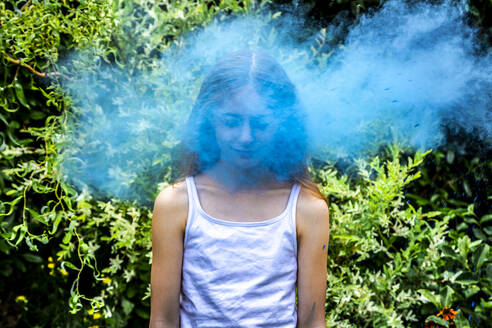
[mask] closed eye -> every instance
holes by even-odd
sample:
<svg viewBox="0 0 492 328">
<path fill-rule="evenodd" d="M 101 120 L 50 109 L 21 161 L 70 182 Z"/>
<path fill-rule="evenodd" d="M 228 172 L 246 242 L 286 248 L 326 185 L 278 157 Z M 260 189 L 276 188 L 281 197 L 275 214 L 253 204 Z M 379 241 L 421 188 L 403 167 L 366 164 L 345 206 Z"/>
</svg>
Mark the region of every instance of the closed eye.
<svg viewBox="0 0 492 328">
<path fill-rule="evenodd" d="M 241 120 L 240 118 L 232 117 L 225 117 L 224 119 L 223 117 L 222 123 L 226 126 L 231 128 L 239 126 L 241 124 Z"/>
<path fill-rule="evenodd" d="M 269 125 L 267 121 L 263 119 L 258 119 L 260 120 L 253 120 L 251 123 L 251 125 L 253 129 L 262 130 L 266 129 L 268 126 Z"/>
</svg>

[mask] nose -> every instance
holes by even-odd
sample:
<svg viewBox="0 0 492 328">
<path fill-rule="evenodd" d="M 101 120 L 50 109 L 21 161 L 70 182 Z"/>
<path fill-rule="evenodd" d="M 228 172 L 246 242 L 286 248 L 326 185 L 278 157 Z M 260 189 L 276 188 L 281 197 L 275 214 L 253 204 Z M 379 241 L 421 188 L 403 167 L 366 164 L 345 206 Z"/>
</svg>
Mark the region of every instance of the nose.
<svg viewBox="0 0 492 328">
<path fill-rule="evenodd" d="M 246 121 L 241 127 L 239 139 L 240 143 L 246 146 L 253 142 L 254 139 L 252 133 L 251 127 L 249 123 L 249 122 Z"/>
</svg>

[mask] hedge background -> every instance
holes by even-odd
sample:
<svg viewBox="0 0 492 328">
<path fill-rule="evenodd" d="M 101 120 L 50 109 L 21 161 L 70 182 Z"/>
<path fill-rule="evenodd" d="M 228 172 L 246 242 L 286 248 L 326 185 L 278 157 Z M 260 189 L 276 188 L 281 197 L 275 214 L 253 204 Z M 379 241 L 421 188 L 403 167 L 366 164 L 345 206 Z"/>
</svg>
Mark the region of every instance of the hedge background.
<svg viewBox="0 0 492 328">
<path fill-rule="evenodd" d="M 101 65 L 120 66 L 131 72 L 152 70 L 155 59 L 186 31 L 197 29 L 219 17 L 260 13 L 269 18 L 279 11 L 289 11 L 291 1 L 166 1 L 109 1 L 35 0 L 23 1 L 8 0 L 0 2 L 0 234 L 0 327 L 140 327 L 148 324 L 150 304 L 151 202 L 160 189 L 170 181 L 174 173 L 167 160 L 157 162 L 152 174 L 138 180 L 135 187 L 142 192 L 143 198 L 132 202 L 84 193 L 65 183 L 58 168 L 60 163 L 59 150 L 69 127 L 66 122 L 79 110 L 60 85 L 69 76 L 57 65 L 72 49 L 83 49 L 99 60 L 84 64 L 95 70 Z M 323 192 L 331 201 L 331 233 L 329 250 L 326 307 L 327 327 L 423 327 L 429 316 L 435 315 L 446 306 L 459 311 L 453 323 L 459 327 L 482 327 L 492 319 L 492 221 L 490 183 L 492 163 L 490 140 L 480 141 L 456 127 L 448 126 L 446 145 L 424 154 L 396 145 L 375 149 L 371 160 L 355 162 L 313 163 L 310 169 Z M 335 19 L 355 22 L 358 16 L 380 5 L 380 1 L 349 0 L 325 1 L 296 1 L 307 15 L 306 30 L 318 31 Z M 491 44 L 492 1 L 475 0 L 470 2 L 470 23 L 478 26 L 483 44 Z M 453 326 L 441 316 L 432 319 L 443 326 Z M 339 33 L 333 42 L 343 44 L 344 33 Z M 150 24 L 154 24 L 152 33 L 144 33 Z M 130 49 L 125 44 L 136 45 Z"/>
</svg>

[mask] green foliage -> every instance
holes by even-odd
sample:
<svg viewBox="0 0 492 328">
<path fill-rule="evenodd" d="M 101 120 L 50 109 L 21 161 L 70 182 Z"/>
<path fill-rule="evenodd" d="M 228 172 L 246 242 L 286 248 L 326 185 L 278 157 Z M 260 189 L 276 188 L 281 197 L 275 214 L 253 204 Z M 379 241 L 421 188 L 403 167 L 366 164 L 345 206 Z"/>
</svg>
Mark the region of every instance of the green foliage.
<svg viewBox="0 0 492 328">
<path fill-rule="evenodd" d="M 240 15 L 265 9 L 269 1 L 237 0 L 207 1 L 159 1 L 141 0 L 107 1 L 37 0 L 21 1 L 9 0 L 0 3 L 0 236 L 0 289 L 5 297 L 0 300 L 0 309 L 7 309 L 8 316 L 0 321 L 2 327 L 8 321 L 29 326 L 59 326 L 80 327 L 99 323 L 113 327 L 146 325 L 149 314 L 151 247 L 151 210 L 140 203 L 113 199 L 101 199 L 66 184 L 59 170 L 60 150 L 71 127 L 67 122 L 78 113 L 77 102 L 67 96 L 61 85 L 70 79 L 71 70 L 63 70 L 60 64 L 72 49 L 83 50 L 86 56 L 74 62 L 95 72 L 104 65 L 123 68 L 131 75 L 160 69 L 157 59 L 163 51 L 182 42 L 179 36 L 228 15 Z M 476 187 L 485 198 L 489 193 L 485 171 L 492 169 L 490 161 L 464 157 L 451 150 L 403 155 L 394 145 L 387 156 L 359 162 L 357 178 L 341 175 L 332 165 L 312 170 L 324 194 L 331 199 L 331 236 L 328 262 L 327 325 L 338 327 L 405 327 L 422 325 L 426 318 L 444 326 L 448 323 L 435 316 L 444 306 L 459 308 L 455 322 L 460 328 L 468 324 L 467 317 L 477 326 L 492 317 L 491 217 L 488 199 L 479 204 L 473 200 Z M 149 200 L 172 179 L 168 158 L 154 158 L 159 174 L 138 177 L 134 185 Z M 322 30 L 306 57 L 321 66 L 326 65 L 331 49 L 341 41 Z M 325 2 L 331 11 L 324 15 L 330 18 L 348 7 L 354 17 L 380 1 L 344 1 Z M 451 165 L 456 162 L 465 163 L 459 170 Z M 486 10 L 478 14 L 487 22 Z M 317 8 L 322 2 L 307 1 Z"/>
<path fill-rule="evenodd" d="M 481 322 L 487 322 L 492 315 L 491 308 L 492 265 L 484 259 L 490 259 L 490 247 L 492 240 L 491 230 L 492 222 L 490 213 L 491 173 L 492 162 L 489 148 L 460 131 L 449 131 L 448 144 L 437 151 L 425 161 L 425 170 L 421 170 L 423 176 L 408 191 L 407 197 L 420 206 L 429 211 L 438 210 L 450 218 L 449 222 L 450 232 L 447 239 L 447 244 L 443 246 L 443 259 L 447 264 L 449 272 L 453 272 L 458 275 L 454 281 L 450 282 L 450 296 L 453 304 L 460 306 L 461 312 L 465 318 L 469 318 L 472 326 L 479 326 Z"/>
<path fill-rule="evenodd" d="M 340 177 L 334 167 L 327 167 L 315 173 L 323 188 L 323 193 L 331 199 L 331 244 L 329 250 L 327 302 L 327 326 L 342 327 L 401 327 L 416 326 L 427 315 L 437 312 L 444 307 L 453 307 L 461 301 L 463 305 L 455 322 L 468 323 L 463 317 L 471 314 L 472 306 L 463 302 L 480 292 L 489 296 L 481 299 L 483 305 L 482 314 L 474 313 L 482 319 L 490 318 L 490 297 L 492 254 L 487 241 L 477 240 L 472 242 L 468 236 L 450 229 L 449 223 L 459 211 L 425 210 L 421 207 L 416 208 L 405 200 L 406 189 L 421 175 L 419 168 L 426 154 L 417 153 L 403 164 L 397 147 L 391 147 L 389 160 L 383 163 L 377 156 L 368 163 L 361 161 L 358 168 L 360 178 L 354 186 L 345 175 Z M 472 205 L 462 212 L 462 216 L 474 216 Z"/>
<path fill-rule="evenodd" d="M 9 259 L 2 261 L 2 276 L 15 280 L 20 270 L 25 276 L 34 271 L 43 273 L 47 257 L 34 255 L 43 250 L 38 245 L 53 244 L 64 234 L 60 227 L 68 226 L 70 231 L 76 232 L 70 220 L 73 191 L 61 183 L 57 172 L 55 159 L 56 151 L 52 139 L 59 129 L 60 114 L 70 103 L 61 90 L 42 81 L 50 77 L 62 77 L 58 72 L 52 72 L 54 64 L 63 52 L 73 48 L 107 44 L 110 34 L 107 27 L 113 25 L 112 18 L 109 14 L 111 8 L 106 1 L 88 1 L 81 4 L 74 1 L 3 1 L 0 5 L 0 44 L 1 106 L 0 119 L 3 126 L 0 130 L 1 147 L 0 166 L 2 170 L 0 177 L 0 228 L 2 238 L 0 248 Z M 48 284 L 43 284 L 32 277 L 26 287 L 43 294 L 64 295 L 53 299 L 53 311 L 48 309 L 38 316 L 47 322 L 57 319 L 60 315 L 46 316 L 49 312 L 56 312 L 56 306 L 60 309 L 66 308 L 67 293 L 70 289 L 49 288 L 55 283 L 47 273 Z M 46 301 L 36 296 L 37 292 L 29 292 L 25 306 L 32 313 Z M 1 285 L 2 291 L 7 289 L 10 297 L 1 302 L 5 306 L 14 303 L 15 293 L 23 293 L 21 281 L 15 285 L 17 291 L 10 290 L 11 283 Z M 65 270 L 58 279 L 66 279 Z M 26 260 L 30 269 L 24 264 Z"/>
</svg>

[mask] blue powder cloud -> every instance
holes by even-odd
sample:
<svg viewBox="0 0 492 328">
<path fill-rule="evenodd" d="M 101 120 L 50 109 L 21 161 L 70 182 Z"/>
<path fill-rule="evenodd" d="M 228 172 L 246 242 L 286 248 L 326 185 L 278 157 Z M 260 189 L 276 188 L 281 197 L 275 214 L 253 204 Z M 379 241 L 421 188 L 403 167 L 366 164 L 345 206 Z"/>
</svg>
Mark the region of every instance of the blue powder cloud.
<svg viewBox="0 0 492 328">
<path fill-rule="evenodd" d="M 162 167 L 171 160 L 171 151 L 177 144 L 205 74 L 219 58 L 236 50 L 247 48 L 265 50 L 280 63 L 296 86 L 308 119 L 310 155 L 322 159 L 331 159 L 343 156 L 359 157 L 367 149 L 378 143 L 397 140 L 410 146 L 424 149 L 436 146 L 443 142 L 442 125 L 457 124 L 477 134 L 477 138 L 490 140 L 491 120 L 490 106 L 492 74 L 490 53 L 480 50 L 476 30 L 466 24 L 467 4 L 448 1 L 438 4 L 420 3 L 411 5 L 396 0 L 386 2 L 378 11 L 360 17 L 358 24 L 351 27 L 342 47 L 334 47 L 332 52 L 319 58 L 324 64 L 314 65 L 310 48 L 321 35 L 313 35 L 305 41 L 299 41 L 299 35 L 307 34 L 293 16 L 283 15 L 274 19 L 270 14 L 215 21 L 202 29 L 185 35 L 163 54 L 151 73 L 129 74 L 122 69 L 102 67 L 96 72 L 72 69 L 73 81 L 64 85 L 74 100 L 74 113 L 63 146 L 63 170 L 67 180 L 79 188 L 109 196 L 127 199 L 145 199 L 138 186 L 148 187 L 141 177 L 162 177 Z M 80 53 L 67 60 L 67 66 L 82 67 L 86 56 Z M 326 37 L 337 30 L 337 26 L 327 26 Z"/>
<path fill-rule="evenodd" d="M 475 30 L 465 23 L 466 7 L 463 3 L 454 3 L 446 1 L 439 5 L 420 3 L 410 7 L 402 1 L 389 1 L 376 13 L 361 17 L 360 23 L 350 30 L 343 49 L 331 60 L 330 65 L 309 84 L 301 83 L 303 93 L 313 118 L 316 144 L 343 152 L 358 153 L 371 143 L 371 134 L 364 133 L 365 125 L 377 122 L 381 129 L 390 128 L 399 139 L 410 145 L 420 148 L 435 147 L 442 142 L 442 125 L 451 123 L 460 125 L 469 131 L 476 129 L 479 134 L 477 138 L 490 138 L 491 125 L 490 106 L 492 68 L 490 53 L 480 55 Z M 308 82 L 309 71 L 303 78 Z"/>
</svg>

